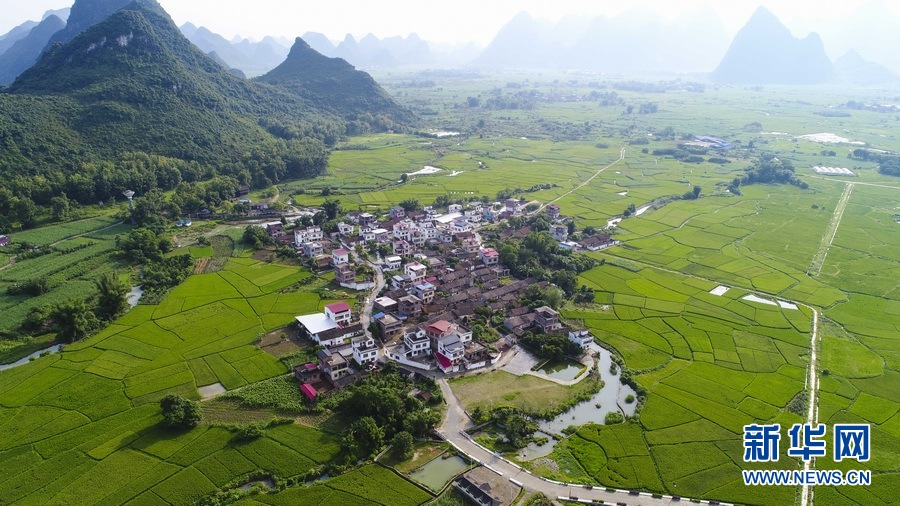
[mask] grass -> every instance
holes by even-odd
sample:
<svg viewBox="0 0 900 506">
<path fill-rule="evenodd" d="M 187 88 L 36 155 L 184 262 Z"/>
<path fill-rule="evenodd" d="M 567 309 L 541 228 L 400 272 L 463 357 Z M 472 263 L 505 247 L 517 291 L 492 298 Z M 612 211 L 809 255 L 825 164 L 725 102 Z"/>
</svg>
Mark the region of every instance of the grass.
<svg viewBox="0 0 900 506">
<path fill-rule="evenodd" d="M 593 386 L 586 380 L 571 386 L 565 386 L 529 375 L 516 376 L 505 371 L 495 371 L 452 379 L 450 385 L 464 407 L 470 412 L 477 407 L 484 409 L 506 405 L 517 407 L 529 413 L 542 413 L 555 404 L 559 405 L 567 398 L 589 389 Z"/>
</svg>

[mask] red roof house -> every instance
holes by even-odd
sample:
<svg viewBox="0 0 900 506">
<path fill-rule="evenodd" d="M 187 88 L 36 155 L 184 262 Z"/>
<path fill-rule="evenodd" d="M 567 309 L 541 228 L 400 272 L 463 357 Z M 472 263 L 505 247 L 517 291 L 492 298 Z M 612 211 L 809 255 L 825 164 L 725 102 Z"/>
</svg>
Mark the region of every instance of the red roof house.
<svg viewBox="0 0 900 506">
<path fill-rule="evenodd" d="M 351 310 L 350 306 L 345 302 L 341 301 L 324 306 L 333 313 L 337 314 L 338 313 L 346 312 Z"/>
<path fill-rule="evenodd" d="M 300 390 L 310 401 L 315 400 L 317 394 L 316 390 L 311 384 L 307 383 L 300 386 Z"/>
</svg>

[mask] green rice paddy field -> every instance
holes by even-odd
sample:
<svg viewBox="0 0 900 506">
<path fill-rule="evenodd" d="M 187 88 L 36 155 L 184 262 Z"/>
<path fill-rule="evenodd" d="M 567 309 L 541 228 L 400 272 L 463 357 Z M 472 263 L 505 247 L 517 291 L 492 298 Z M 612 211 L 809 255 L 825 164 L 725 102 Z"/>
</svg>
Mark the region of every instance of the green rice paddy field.
<svg viewBox="0 0 900 506">
<path fill-rule="evenodd" d="M 264 437 L 247 443 L 236 442 L 231 431 L 206 425 L 181 433 L 162 428 L 158 400 L 171 392 L 193 399 L 199 398 L 197 387 L 221 382 L 229 390 L 288 372 L 281 362 L 254 346 L 259 335 L 290 323 L 296 315 L 321 310 L 326 302 L 308 291 L 278 292 L 310 274 L 297 268 L 232 257 L 222 272 L 192 276 L 157 306 L 140 305 L 98 335 L 22 367 L 0 373 L 0 463 L 4 470 L 0 479 L 0 496 L 5 504 L 189 504 L 246 474 L 259 470 L 283 477 L 299 475 L 334 458 L 339 448 L 336 436 L 297 424 L 268 429 Z"/>
</svg>

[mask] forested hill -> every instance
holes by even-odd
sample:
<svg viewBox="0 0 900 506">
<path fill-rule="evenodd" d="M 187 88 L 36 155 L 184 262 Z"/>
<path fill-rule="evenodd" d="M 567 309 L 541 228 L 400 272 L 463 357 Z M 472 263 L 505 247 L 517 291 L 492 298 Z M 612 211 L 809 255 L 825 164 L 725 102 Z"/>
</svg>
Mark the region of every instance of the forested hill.
<svg viewBox="0 0 900 506">
<path fill-rule="evenodd" d="M 316 103 L 350 121 L 355 128 L 364 128 L 373 122 L 384 129 L 393 128 L 394 121 L 400 124 L 409 123 L 412 119 L 411 113 L 397 104 L 367 73 L 358 70 L 341 58 L 329 58 L 312 49 L 302 38 L 297 38 L 286 60 L 281 65 L 256 80 L 290 90 L 300 96 Z M 356 121 L 363 123 L 355 126 Z"/>
<path fill-rule="evenodd" d="M 375 98 L 347 96 L 348 106 L 314 102 L 289 89 L 241 79 L 226 70 L 185 39 L 168 15 L 154 0 L 137 0 L 75 36 L 68 44 L 56 45 L 0 95 L 0 224 L 0 230 L 27 221 L 16 209 L 29 207 L 26 200 L 44 206 L 60 191 L 86 204 L 116 196 L 127 187 L 143 192 L 158 186 L 167 190 L 181 182 L 228 175 L 234 182 L 261 187 L 284 179 L 314 176 L 324 171 L 328 146 L 346 134 L 352 118 L 352 132 L 384 129 L 386 121 L 365 115 L 369 103 L 377 103 L 380 111 L 389 110 L 393 100 L 372 81 L 373 88 L 361 90 Z M 141 171 L 125 170 L 134 154 L 158 155 L 143 159 L 156 161 Z M 404 114 L 391 121 L 393 128 L 401 127 L 412 118 Z M 176 166 L 180 176 L 172 178 L 169 170 Z M 312 70 L 329 73 L 328 67 Z"/>
</svg>

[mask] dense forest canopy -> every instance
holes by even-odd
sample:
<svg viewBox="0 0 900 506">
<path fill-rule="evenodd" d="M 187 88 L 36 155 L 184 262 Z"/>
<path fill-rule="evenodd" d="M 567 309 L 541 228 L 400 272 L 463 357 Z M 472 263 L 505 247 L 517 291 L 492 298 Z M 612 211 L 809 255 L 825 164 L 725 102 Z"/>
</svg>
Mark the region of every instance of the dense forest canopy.
<svg viewBox="0 0 900 506">
<path fill-rule="evenodd" d="M 74 37 L 68 44 L 52 46 L 31 69 L 24 72 L 9 88 L 0 89 L 0 230 L 34 225 L 35 206 L 49 206 L 53 197 L 62 193 L 75 202 L 92 205 L 119 196 L 125 188 L 144 193 L 154 189 L 171 190 L 183 183 L 195 183 L 223 176 L 240 184 L 260 188 L 288 179 L 315 177 L 325 171 L 329 148 L 346 134 L 400 128 L 412 121 L 412 114 L 401 107 L 368 76 L 342 61 L 305 68 L 321 81 L 353 77 L 357 86 L 347 86 L 329 100 L 313 100 L 289 86 L 268 85 L 264 79 L 249 81 L 234 76 L 186 40 L 164 10 L 153 0 L 138 0 Z M 324 57 L 304 52 L 304 60 L 291 64 L 298 76 L 305 62 Z M 368 113 L 370 104 L 377 104 L 377 116 Z"/>
</svg>

